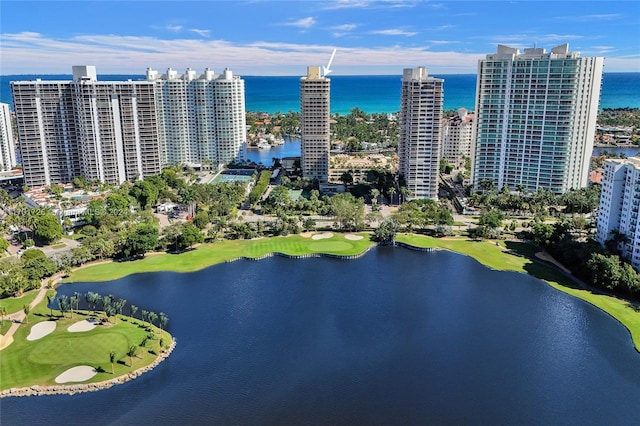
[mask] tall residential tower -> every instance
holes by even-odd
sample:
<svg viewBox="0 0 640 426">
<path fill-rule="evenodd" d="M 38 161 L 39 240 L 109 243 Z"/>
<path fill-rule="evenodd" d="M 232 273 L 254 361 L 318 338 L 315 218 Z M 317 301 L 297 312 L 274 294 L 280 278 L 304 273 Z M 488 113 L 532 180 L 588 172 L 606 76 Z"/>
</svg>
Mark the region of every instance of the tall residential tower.
<svg viewBox="0 0 640 426">
<path fill-rule="evenodd" d="M 404 69 L 402 79 L 399 137 L 398 144 L 399 172 L 403 177 L 407 187 L 411 192 L 411 198 L 423 198 L 438 199 L 438 190 L 439 164 L 441 153 L 442 131 L 443 85 L 444 80 L 428 76 L 427 70 L 424 66 L 413 69 Z"/>
<path fill-rule="evenodd" d="M 513 190 L 521 185 L 528 191 L 535 191 L 540 187 L 558 193 L 586 186 L 594 138 L 604 58 L 588 57 L 581 58 L 578 52 L 570 52 L 567 44 L 552 48 L 550 53 L 541 48 L 526 48 L 522 54 L 517 49 L 499 45 L 497 52 L 479 61 L 476 96 L 476 122 L 475 151 L 473 155 L 473 184 L 477 190 L 483 181 L 491 182 L 498 190 L 506 185 Z"/>
<path fill-rule="evenodd" d="M 0 103 L 0 171 L 4 171 L 11 170 L 16 164 L 16 156 L 13 132 L 13 128 L 9 105 L 5 103 Z"/>
<path fill-rule="evenodd" d="M 627 159 L 609 159 L 605 161 L 602 182 L 600 201 L 598 210 L 596 240 L 603 245 L 609 240 L 616 240 L 617 233 L 618 248 L 621 252 L 622 256 L 629 260 L 636 270 L 640 270 L 640 157 L 631 157 Z"/>
<path fill-rule="evenodd" d="M 307 70 L 307 76 L 300 78 L 300 101 L 301 151 L 301 164 L 303 177 L 317 180 L 321 184 L 327 183 L 329 174 L 330 128 L 330 79 L 321 75 L 320 67 L 310 66 Z"/>
<path fill-rule="evenodd" d="M 170 69 L 164 77 L 149 68 L 146 81 L 98 81 L 95 66 L 73 66 L 73 81 L 20 81 L 11 83 L 19 138 L 23 154 L 23 168 L 26 185 L 33 186 L 70 182 L 76 176 L 113 184 L 119 184 L 157 174 L 167 165 L 186 165 L 205 168 L 215 167 L 241 158 L 246 129 L 244 99 L 244 82 L 227 70 L 219 76 L 208 70 L 200 76 L 190 69 L 183 76 Z"/>
</svg>

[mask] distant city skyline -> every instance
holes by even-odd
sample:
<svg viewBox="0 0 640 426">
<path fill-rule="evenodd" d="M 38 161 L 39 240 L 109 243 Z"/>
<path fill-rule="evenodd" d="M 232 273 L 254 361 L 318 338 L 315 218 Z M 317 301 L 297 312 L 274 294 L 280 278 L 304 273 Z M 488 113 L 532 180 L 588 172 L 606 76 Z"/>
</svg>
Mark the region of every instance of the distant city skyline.
<svg viewBox="0 0 640 426">
<path fill-rule="evenodd" d="M 291 1 L 137 1 L 123 2 L 101 1 L 24 1 L 2 0 L 0 20 L 0 74 L 66 74 L 72 65 L 91 64 L 106 74 L 140 73 L 148 67 L 163 71 L 169 67 L 189 67 L 199 71 L 213 65 L 218 73 L 228 66 L 238 75 L 303 75 L 308 65 L 327 65 L 333 49 L 338 49 L 332 65 L 333 75 L 396 74 L 406 67 L 426 66 L 431 74 L 476 73 L 478 60 L 501 44 L 521 49 L 535 45 L 548 49 L 566 42 L 583 56 L 605 56 L 605 72 L 640 72 L 640 9 L 637 2 L 528 1 L 516 2 L 490 1 L 456 1 L 384 0 L 330 0 L 319 2 Z"/>
</svg>

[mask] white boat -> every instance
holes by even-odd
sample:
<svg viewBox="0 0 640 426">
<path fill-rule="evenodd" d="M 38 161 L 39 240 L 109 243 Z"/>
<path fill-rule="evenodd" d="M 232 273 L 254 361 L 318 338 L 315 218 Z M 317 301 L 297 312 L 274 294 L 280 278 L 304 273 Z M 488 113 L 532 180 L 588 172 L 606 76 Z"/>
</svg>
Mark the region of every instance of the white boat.
<svg viewBox="0 0 640 426">
<path fill-rule="evenodd" d="M 259 149 L 263 149 L 268 150 L 266 149 L 271 149 L 271 146 L 269 142 L 268 142 L 264 139 L 260 139 L 260 140 L 257 146 L 258 146 Z"/>
</svg>

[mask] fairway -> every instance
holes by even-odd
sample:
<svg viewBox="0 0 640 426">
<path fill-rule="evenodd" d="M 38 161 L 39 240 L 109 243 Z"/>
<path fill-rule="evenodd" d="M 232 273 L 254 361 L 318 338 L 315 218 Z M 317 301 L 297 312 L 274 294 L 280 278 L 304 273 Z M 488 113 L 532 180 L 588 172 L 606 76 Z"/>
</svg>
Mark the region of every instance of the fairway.
<svg viewBox="0 0 640 426">
<path fill-rule="evenodd" d="M 309 245 L 308 248 L 313 251 L 318 252 L 338 252 L 345 251 L 353 249 L 353 245 L 346 242 L 338 241 L 321 241 L 317 242 L 314 242 Z"/>
</svg>

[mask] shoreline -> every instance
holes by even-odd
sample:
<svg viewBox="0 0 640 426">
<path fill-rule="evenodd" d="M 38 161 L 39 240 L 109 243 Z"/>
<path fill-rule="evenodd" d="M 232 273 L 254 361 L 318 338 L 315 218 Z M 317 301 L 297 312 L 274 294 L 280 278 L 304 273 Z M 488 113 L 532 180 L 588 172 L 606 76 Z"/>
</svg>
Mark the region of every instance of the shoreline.
<svg viewBox="0 0 640 426">
<path fill-rule="evenodd" d="M 35 385 L 27 387 L 17 388 L 11 388 L 0 391 L 0 399 L 7 397 L 23 397 L 34 396 L 57 395 L 72 395 L 81 393 L 92 392 L 108 389 L 114 386 L 126 383 L 152 370 L 168 357 L 173 351 L 177 343 L 174 337 L 170 345 L 165 351 L 161 352 L 153 362 L 147 366 L 141 367 L 126 374 L 110 379 L 99 382 L 56 385 Z"/>
</svg>

